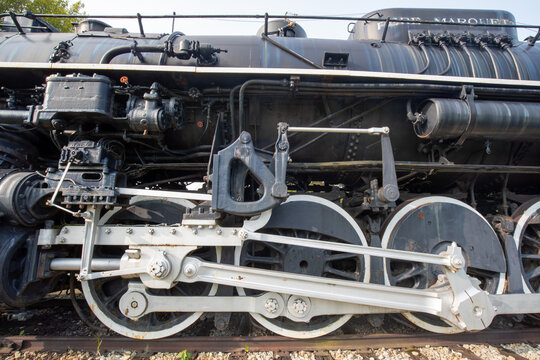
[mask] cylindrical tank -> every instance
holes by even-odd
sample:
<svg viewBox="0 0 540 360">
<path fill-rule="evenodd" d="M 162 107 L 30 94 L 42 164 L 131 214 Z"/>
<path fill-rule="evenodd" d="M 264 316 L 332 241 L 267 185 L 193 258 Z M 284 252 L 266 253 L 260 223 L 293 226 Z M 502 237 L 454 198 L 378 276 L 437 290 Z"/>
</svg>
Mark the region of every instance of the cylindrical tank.
<svg viewBox="0 0 540 360">
<path fill-rule="evenodd" d="M 415 132 L 420 138 L 439 139 L 457 138 L 464 134 L 470 124 L 471 128 L 468 133 L 468 137 L 472 138 L 536 140 L 540 140 L 540 103 L 513 102 L 501 101 L 475 101 L 469 104 L 462 100 L 456 99 L 428 99 L 420 112 L 424 115 L 424 121 L 419 121 L 415 126 Z"/>
</svg>

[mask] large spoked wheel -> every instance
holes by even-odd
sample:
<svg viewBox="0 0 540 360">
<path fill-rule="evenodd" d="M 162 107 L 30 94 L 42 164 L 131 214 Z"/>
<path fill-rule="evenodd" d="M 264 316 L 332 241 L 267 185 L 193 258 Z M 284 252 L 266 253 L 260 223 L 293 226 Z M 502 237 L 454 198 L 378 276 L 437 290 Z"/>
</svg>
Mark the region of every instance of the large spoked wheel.
<svg viewBox="0 0 540 360">
<path fill-rule="evenodd" d="M 85 297 L 90 307 L 98 319 L 109 328 L 122 335 L 142 339 L 155 339 L 169 336 L 183 330 L 200 318 L 203 312 L 191 313 L 179 313 L 175 312 L 159 313 L 150 313 L 135 321 L 126 317 L 120 310 L 119 303 L 121 296 L 127 291 L 129 282 L 138 280 L 115 277 L 82 282 L 82 289 Z M 101 221 L 102 224 L 108 223 L 113 224 L 168 224 L 179 223 L 186 208 L 192 208 L 195 204 L 184 200 L 179 201 L 148 199 L 137 197 L 132 199 L 131 206 L 125 209 L 114 209 L 104 215 Z M 214 296 L 218 288 L 215 284 L 201 283 L 186 284 L 182 283 L 177 285 L 170 289 L 146 289 L 151 295 L 168 296 Z M 94 257 L 120 257 L 126 249 L 115 247 L 96 247 Z M 215 262 L 217 258 L 216 248 L 200 248 L 190 255 L 206 260 Z"/>
<path fill-rule="evenodd" d="M 540 293 L 540 199 L 536 199 L 522 205 L 516 210 L 512 216 L 516 223 L 514 235 L 513 237 L 517 247 L 520 260 L 521 269 L 524 291 L 527 293 Z"/>
<path fill-rule="evenodd" d="M 40 300 L 51 291 L 56 283 L 57 278 L 51 278 L 38 280 L 31 282 L 25 281 L 25 269 L 28 265 L 29 254 L 35 244 L 33 240 L 37 234 L 34 229 L 24 228 L 12 226 L 1 226 L 0 231 L 0 302 L 15 308 L 22 308 L 34 304 Z"/>
<path fill-rule="evenodd" d="M 506 267 L 504 253 L 496 234 L 483 216 L 470 206 L 460 201 L 450 198 L 438 196 L 431 196 L 402 203 L 383 225 L 381 244 L 383 248 L 438 254 L 445 250 L 452 242 L 456 242 L 462 249 L 466 262 L 467 274 L 480 280 L 480 287 L 489 293 L 498 294 L 503 293 Z M 439 276 L 445 273 L 441 266 L 390 259 L 385 259 L 384 268 L 385 283 L 389 285 L 419 289 L 424 289 L 445 285 L 438 282 Z M 403 315 L 412 323 L 431 332 L 444 333 L 458 333 L 464 330 L 447 323 L 439 317 L 423 313 L 404 313 Z"/>
<path fill-rule="evenodd" d="M 369 258 L 363 256 L 295 246 L 247 240 L 236 252 L 236 264 L 263 269 L 365 282 L 369 282 Z M 274 209 L 270 219 L 261 232 L 315 240 L 332 241 L 363 245 L 368 245 L 358 225 L 345 211 L 335 204 L 327 200 L 313 196 L 297 195 L 289 198 L 285 203 Z M 285 317 L 271 319 L 252 312 L 252 317 L 264 327 L 277 334 L 295 338 L 311 338 L 325 335 L 339 328 L 349 320 L 352 315 L 327 315 L 314 317 L 307 323 L 294 321 Z M 239 295 L 254 295 L 261 292 L 249 289 L 237 288 Z"/>
</svg>

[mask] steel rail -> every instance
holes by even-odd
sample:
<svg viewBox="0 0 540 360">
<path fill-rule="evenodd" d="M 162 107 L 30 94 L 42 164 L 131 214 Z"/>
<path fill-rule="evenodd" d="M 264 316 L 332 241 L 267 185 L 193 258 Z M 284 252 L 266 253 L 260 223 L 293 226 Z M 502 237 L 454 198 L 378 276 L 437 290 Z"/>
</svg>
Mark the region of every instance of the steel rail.
<svg viewBox="0 0 540 360">
<path fill-rule="evenodd" d="M 527 342 L 536 344 L 540 342 L 540 328 L 492 330 L 472 333 L 448 334 L 384 334 L 328 336 L 315 339 L 294 339 L 275 336 L 251 337 L 231 337 L 227 336 L 197 337 L 172 337 L 156 340 L 139 340 L 116 336 L 99 338 L 100 344 L 99 348 L 100 352 L 109 351 L 120 351 L 126 349 L 133 351 L 149 353 L 154 352 L 178 352 L 184 350 L 191 352 L 214 351 L 244 353 L 248 347 L 250 352 L 257 351 L 270 351 L 329 350 L 346 349 L 364 351 L 376 348 L 402 348 L 409 349 L 414 347 L 433 346 L 453 346 L 463 344 L 491 344 L 495 345 Z M 61 351 L 74 350 L 95 352 L 98 347 L 96 337 L 32 336 L 6 336 L 0 338 L 0 353 L 8 353 L 12 351 Z"/>
</svg>

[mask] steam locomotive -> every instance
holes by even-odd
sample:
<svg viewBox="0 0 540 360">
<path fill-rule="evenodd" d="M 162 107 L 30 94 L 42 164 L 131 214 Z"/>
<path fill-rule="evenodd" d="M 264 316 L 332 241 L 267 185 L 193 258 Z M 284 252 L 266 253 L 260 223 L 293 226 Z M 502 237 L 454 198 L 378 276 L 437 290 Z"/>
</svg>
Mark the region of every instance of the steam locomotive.
<svg viewBox="0 0 540 360">
<path fill-rule="evenodd" d="M 125 336 L 150 339 L 176 334 L 196 322 L 204 312 L 213 314 L 216 327 L 225 329 L 233 312 L 247 312 L 264 327 L 280 335 L 301 338 L 322 336 L 339 328 L 355 315 L 401 314 L 421 328 L 442 333 L 482 330 L 498 315 L 540 313 L 540 159 L 540 47 L 536 44 L 540 33 L 518 42 L 516 21 L 510 12 L 490 10 L 384 9 L 353 20 L 348 40 L 311 39 L 292 16 L 286 19 L 266 15 L 264 24 L 254 36 L 198 36 L 181 33 L 146 34 L 139 14 L 140 34 L 90 18 L 80 22 L 73 33 L 62 33 L 35 14 L 2 14 L 0 41 L 0 302 L 11 307 L 28 307 L 59 288 L 80 288 L 93 313 L 109 328 Z"/>
</svg>

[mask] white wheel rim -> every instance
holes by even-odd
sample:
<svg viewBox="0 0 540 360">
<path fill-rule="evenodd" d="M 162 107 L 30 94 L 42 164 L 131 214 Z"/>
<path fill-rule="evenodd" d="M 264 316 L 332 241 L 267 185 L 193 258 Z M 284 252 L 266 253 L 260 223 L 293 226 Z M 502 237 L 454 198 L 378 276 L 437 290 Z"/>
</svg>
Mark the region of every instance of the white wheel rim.
<svg viewBox="0 0 540 360">
<path fill-rule="evenodd" d="M 391 235 L 402 219 L 405 216 L 419 207 L 431 203 L 439 202 L 462 206 L 478 215 L 491 227 L 489 223 L 478 211 L 467 204 L 458 200 L 452 198 L 441 196 L 430 196 L 415 200 L 406 205 L 393 215 L 392 220 L 389 222 L 381 239 L 381 248 L 388 248 Z M 457 333 L 464 331 L 451 325 L 447 326 L 441 326 L 428 323 L 411 313 L 408 312 L 403 314 L 409 321 L 418 326 L 431 332 L 444 333 Z M 496 294 L 502 294 L 504 290 L 506 275 L 505 271 L 504 273 L 499 273 L 499 278 L 497 282 Z M 385 285 L 390 285 L 390 281 L 386 263 L 386 258 L 383 258 L 383 268 Z"/>
<path fill-rule="evenodd" d="M 527 208 L 525 212 L 521 216 L 517 223 L 513 236 L 518 251 L 520 250 L 522 237 L 531 218 L 536 215 L 540 207 L 540 200 Z M 523 287 L 524 293 L 532 293 L 532 292 L 527 283 L 521 271 L 521 276 Z M 523 270 L 522 265 L 520 262 L 520 269 Z"/>
<path fill-rule="evenodd" d="M 142 339 L 156 339 L 170 336 L 179 332 L 190 326 L 202 316 L 203 312 L 199 312 L 193 313 L 181 322 L 169 328 L 157 331 L 137 331 L 117 323 L 106 315 L 100 308 L 92 295 L 92 291 L 89 285 L 88 281 L 82 281 L 81 285 L 84 296 L 91 310 L 101 322 L 109 328 L 118 333 L 127 337 Z M 100 219 L 99 225 L 103 225 L 115 214 L 122 209 L 120 207 L 116 207 L 108 212 Z M 167 199 L 162 199 L 173 202 L 187 208 L 192 208 L 196 205 L 190 201 L 183 199 Z M 142 201 L 149 200 L 154 200 L 157 198 L 150 198 L 142 196 L 135 196 L 130 200 L 130 204 L 135 204 Z M 214 283 L 207 296 L 215 296 L 218 286 Z"/>
<path fill-rule="evenodd" d="M 288 337 L 295 338 L 311 338 L 323 336 L 336 330 L 348 322 L 353 315 L 346 315 L 340 316 L 337 320 L 326 326 L 318 329 L 306 331 L 292 330 L 283 328 L 270 321 L 271 320 L 258 313 L 250 313 L 253 318 L 260 324 L 267 329 L 277 334 Z M 358 234 L 362 245 L 367 246 L 367 241 L 361 229 L 354 219 L 343 209 L 331 201 L 319 197 L 308 195 L 294 195 L 289 197 L 285 203 L 297 201 L 313 202 L 325 205 L 338 213 L 348 221 Z M 364 277 L 363 282 L 369 282 L 370 276 L 370 256 L 364 256 Z M 237 266 L 240 262 L 240 257 L 241 247 L 238 247 L 235 252 L 235 263 Z M 237 288 L 238 294 L 242 296 L 246 295 L 244 288 Z"/>
</svg>

